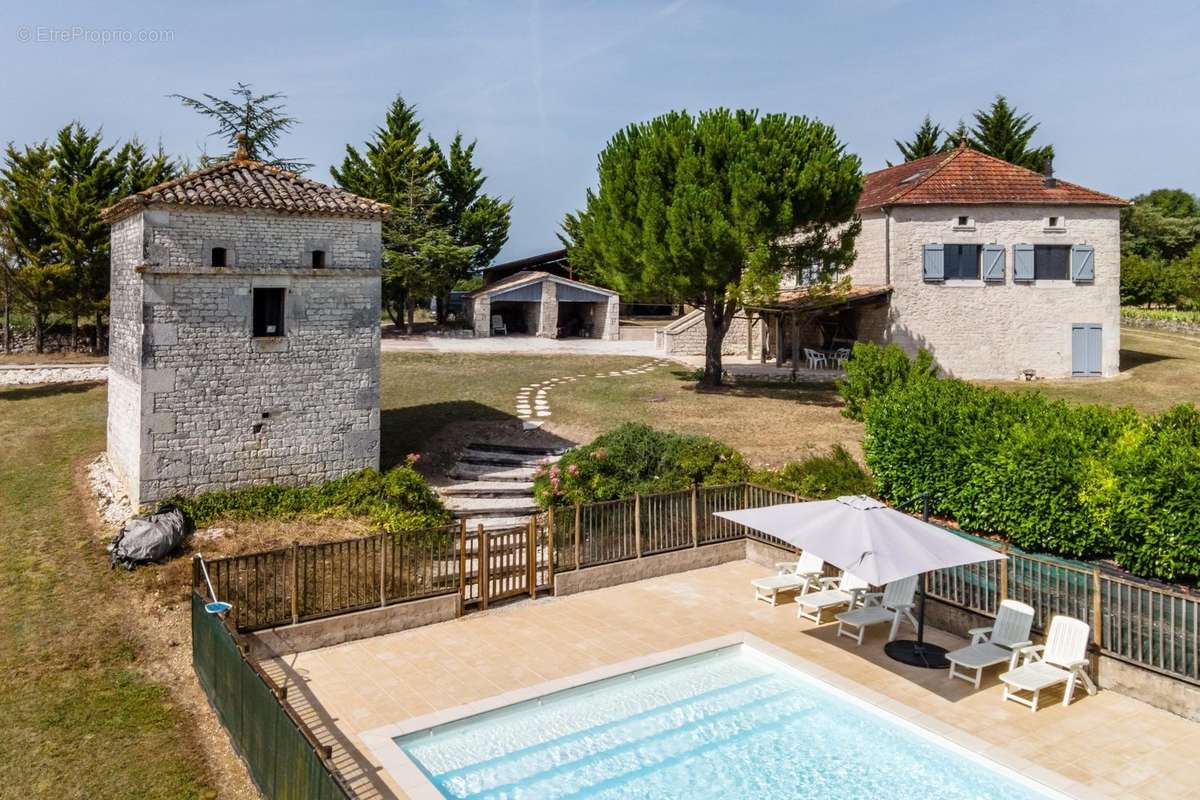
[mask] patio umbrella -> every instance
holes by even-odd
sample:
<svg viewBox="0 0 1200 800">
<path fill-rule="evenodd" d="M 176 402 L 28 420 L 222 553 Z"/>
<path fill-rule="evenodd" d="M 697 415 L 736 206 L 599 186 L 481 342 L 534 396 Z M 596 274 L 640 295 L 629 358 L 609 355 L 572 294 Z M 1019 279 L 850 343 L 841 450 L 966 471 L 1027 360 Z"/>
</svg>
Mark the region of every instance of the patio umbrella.
<svg viewBox="0 0 1200 800">
<path fill-rule="evenodd" d="M 960 537 L 926 521 L 912 517 L 867 496 L 844 496 L 831 500 L 784 504 L 736 511 L 719 512 L 715 515 L 782 540 L 866 581 L 875 586 L 936 570 L 1005 558 L 1003 554 Z M 947 665 L 944 648 L 924 642 L 925 589 L 923 578 L 920 582 L 920 602 L 917 639 L 892 641 L 884 648 L 891 658 L 916 666 L 944 669 Z"/>
</svg>

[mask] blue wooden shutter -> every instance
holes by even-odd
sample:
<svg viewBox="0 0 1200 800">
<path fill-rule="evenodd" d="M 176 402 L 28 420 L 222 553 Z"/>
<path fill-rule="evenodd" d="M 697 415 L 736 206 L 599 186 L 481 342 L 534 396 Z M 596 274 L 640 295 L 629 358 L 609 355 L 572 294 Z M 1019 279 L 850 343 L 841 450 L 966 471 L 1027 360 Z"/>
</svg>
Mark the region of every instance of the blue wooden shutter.
<svg viewBox="0 0 1200 800">
<path fill-rule="evenodd" d="M 1072 375 L 1077 376 L 1098 376 L 1102 374 L 1102 345 L 1103 341 L 1102 324 L 1077 323 L 1072 325 Z"/>
<path fill-rule="evenodd" d="M 1035 276 L 1034 257 L 1034 246 L 1029 244 L 1013 244 L 1014 260 L 1014 281 L 1033 281 Z"/>
<path fill-rule="evenodd" d="M 1094 247 L 1086 244 L 1077 244 L 1072 246 L 1071 253 L 1071 276 L 1073 281 L 1090 281 L 1094 279 Z"/>
<path fill-rule="evenodd" d="M 925 281 L 944 281 L 944 246 L 940 243 L 924 244 L 923 257 L 923 276 Z"/>
<path fill-rule="evenodd" d="M 995 244 L 989 244 L 982 247 L 982 272 L 983 280 L 990 282 L 1005 282 L 1005 247 Z"/>
</svg>

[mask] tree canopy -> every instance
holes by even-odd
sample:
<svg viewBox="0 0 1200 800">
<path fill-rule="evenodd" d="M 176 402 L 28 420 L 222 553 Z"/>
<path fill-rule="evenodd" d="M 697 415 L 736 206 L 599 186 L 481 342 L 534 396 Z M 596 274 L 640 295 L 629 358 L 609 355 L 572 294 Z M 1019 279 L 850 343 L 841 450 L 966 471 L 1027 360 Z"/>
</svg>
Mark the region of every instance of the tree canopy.
<svg viewBox="0 0 1200 800">
<path fill-rule="evenodd" d="M 893 140 L 896 146 L 900 151 L 906 163 L 935 154 L 946 149 L 947 142 L 944 138 L 945 132 L 941 126 L 932 121 L 930 115 L 926 113 L 921 124 L 910 141 Z"/>
<path fill-rule="evenodd" d="M 472 160 L 476 143 L 464 144 L 462 134 L 456 135 L 445 153 L 434 140 L 422 141 L 422 127 L 415 108 L 398 95 L 388 109 L 383 123 L 361 150 L 349 144 L 341 166 L 330 169 L 335 182 L 345 190 L 392 205 L 393 211 L 384 222 L 384 304 L 397 326 L 405 316 L 411 329 L 416 299 L 447 295 L 452 286 L 491 261 L 507 239 L 511 203 L 483 193 L 486 178 Z"/>
<path fill-rule="evenodd" d="M 981 152 L 1023 167 L 1041 172 L 1049 166 L 1054 154 L 1053 147 L 1049 145 L 1038 147 L 1032 146 L 1032 140 L 1039 127 L 1029 114 L 1019 114 L 1003 95 L 997 95 L 988 108 L 976 110 L 973 115 L 974 123 L 970 126 L 961 121 L 955 129 L 948 130 L 933 122 L 928 113 L 910 141 L 894 140 L 906 162 L 957 147 L 963 143 Z"/>
<path fill-rule="evenodd" d="M 1200 305 L 1200 204 L 1195 196 L 1181 189 L 1163 188 L 1135 197 L 1130 205 L 1121 209 L 1121 295 L 1123 304 L 1130 305 L 1193 307 Z"/>
<path fill-rule="evenodd" d="M 101 131 L 92 132 L 76 121 L 61 128 L 52 142 L 40 142 L 21 148 L 8 144 L 0 174 L 0 243 L 4 252 L 2 264 L 19 307 L 27 311 L 33 319 L 37 350 L 42 349 L 44 327 L 49 314 L 58 313 L 71 317 L 76 332 L 80 316 L 94 316 L 93 349 L 101 350 L 100 327 L 109 302 L 109 227 L 101 220 L 100 211 L 120 198 L 176 176 L 178 166 L 160 150 L 152 155 L 135 139 L 119 147 L 104 145 Z"/>
<path fill-rule="evenodd" d="M 703 383 L 714 386 L 721 382 L 721 344 L 740 302 L 777 293 L 781 276 L 820 264 L 827 275 L 852 262 L 854 239 L 862 226 L 852 219 L 863 182 L 859 157 L 847 153 L 832 127 L 806 117 L 719 108 L 694 116 L 684 111 L 671 112 L 647 122 L 633 124 L 614 135 L 600 155 L 598 189 L 587 193 L 585 209 L 564 221 L 572 261 L 593 267 L 607 284 L 626 294 L 689 303 L 704 309 L 708 341 Z"/>
<path fill-rule="evenodd" d="M 243 146 L 248 158 L 299 173 L 306 171 L 312 164 L 298 159 L 279 157 L 276 152 L 282 136 L 298 124 L 299 120 L 285 113 L 284 94 L 277 92 L 256 95 L 251 84 L 239 82 L 231 91 L 231 97 L 225 98 L 205 93 L 198 99 L 179 94 L 169 95 L 185 106 L 215 121 L 217 126 L 210 135 L 219 137 L 227 148 L 225 153 L 215 158 L 205 155 L 201 157 L 201 164 L 230 159 Z"/>
</svg>

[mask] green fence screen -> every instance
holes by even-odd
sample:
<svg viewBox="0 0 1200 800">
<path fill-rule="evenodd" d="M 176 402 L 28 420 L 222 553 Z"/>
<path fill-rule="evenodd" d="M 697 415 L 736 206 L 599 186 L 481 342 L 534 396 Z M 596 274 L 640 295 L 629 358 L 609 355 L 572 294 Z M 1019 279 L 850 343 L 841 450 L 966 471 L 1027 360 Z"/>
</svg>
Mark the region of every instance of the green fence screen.
<svg viewBox="0 0 1200 800">
<path fill-rule="evenodd" d="M 244 658 L 231 634 L 218 617 L 205 612 L 203 598 L 193 592 L 191 613 L 193 665 L 198 678 L 218 716 L 247 764 L 253 780 L 263 795 L 270 800 L 342 800 L 349 797 L 312 745 L 285 711 L 272 688 Z"/>
</svg>

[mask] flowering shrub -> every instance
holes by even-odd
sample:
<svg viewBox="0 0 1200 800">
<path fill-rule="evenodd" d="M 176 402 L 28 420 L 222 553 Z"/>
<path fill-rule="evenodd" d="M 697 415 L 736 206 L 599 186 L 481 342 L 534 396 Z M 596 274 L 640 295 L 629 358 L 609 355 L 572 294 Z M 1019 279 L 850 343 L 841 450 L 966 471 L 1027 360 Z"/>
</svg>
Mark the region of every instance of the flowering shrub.
<svg viewBox="0 0 1200 800">
<path fill-rule="evenodd" d="M 616 499 L 634 494 L 683 489 L 697 483 L 711 485 L 748 480 L 750 469 L 742 455 L 726 445 L 708 437 L 663 432 L 641 424 L 627 423 L 598 438 L 588 445 L 570 451 L 555 465 L 539 470 L 535 477 L 535 495 L 541 507 Z"/>
</svg>

